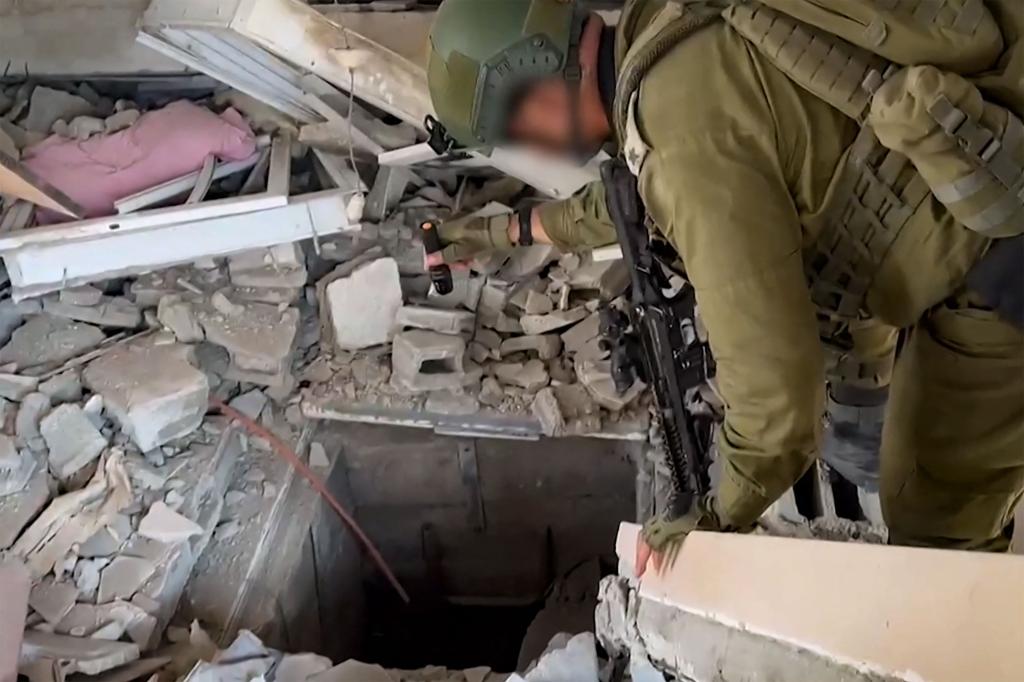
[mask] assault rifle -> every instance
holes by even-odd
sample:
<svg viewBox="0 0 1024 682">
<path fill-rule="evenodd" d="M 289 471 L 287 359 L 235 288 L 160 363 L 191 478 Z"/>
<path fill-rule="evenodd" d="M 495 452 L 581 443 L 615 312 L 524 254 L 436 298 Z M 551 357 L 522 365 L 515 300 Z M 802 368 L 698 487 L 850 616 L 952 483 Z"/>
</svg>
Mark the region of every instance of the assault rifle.
<svg viewBox="0 0 1024 682">
<path fill-rule="evenodd" d="M 705 382 L 714 372 L 714 363 L 708 346 L 698 338 L 695 316 L 695 291 L 688 284 L 671 297 L 667 292 L 672 288 L 668 275 L 656 256 L 645 221 L 646 213 L 638 191 L 637 181 L 623 161 L 617 159 L 604 163 L 601 170 L 609 213 L 615 226 L 624 261 L 631 275 L 627 309 L 623 311 L 607 303 L 602 307 L 601 331 L 611 355 L 612 374 L 619 392 L 626 391 L 638 378 L 652 388 L 660 426 L 663 432 L 673 487 L 672 514 L 683 515 L 708 489 L 708 450 L 713 420 L 692 415 L 686 408 L 687 392 Z"/>
</svg>

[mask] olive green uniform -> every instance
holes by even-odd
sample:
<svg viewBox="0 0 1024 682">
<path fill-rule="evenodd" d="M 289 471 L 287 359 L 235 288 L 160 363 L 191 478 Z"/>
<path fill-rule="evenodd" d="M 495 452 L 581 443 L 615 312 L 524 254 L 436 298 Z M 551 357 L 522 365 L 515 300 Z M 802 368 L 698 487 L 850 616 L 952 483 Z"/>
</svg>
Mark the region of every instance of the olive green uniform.
<svg viewBox="0 0 1024 682">
<path fill-rule="evenodd" d="M 795 84 L 725 22 L 717 21 L 677 45 L 644 76 L 634 111 L 637 129 L 647 152 L 638 173 L 641 194 L 656 228 L 676 246 L 692 282 L 718 365 L 718 383 L 727 408 L 719 444 L 724 472 L 716 494 L 719 512 L 729 524 L 749 525 L 808 468 L 820 446 L 825 399 L 825 342 L 840 335 L 861 339 L 852 355 L 877 368 L 859 373 L 864 381 L 886 382 L 895 328 L 910 329 L 894 373 L 882 451 L 882 505 L 895 542 L 999 550 L 1008 547 L 1005 534 L 1024 487 L 1024 334 L 981 306 L 963 289 L 964 276 L 989 246 L 989 240 L 957 224 L 938 201 L 910 184 L 910 171 L 882 167 L 885 152 L 870 157 L 889 194 L 905 200 L 912 210 L 883 255 L 860 307 L 870 315 L 851 330 L 825 305 L 813 303 L 806 259 L 836 211 L 853 172 L 859 127 L 853 120 Z M 570 199 L 543 207 L 542 223 L 555 245 L 568 249 L 614 242 L 599 184 Z M 617 36 L 617 61 L 621 65 L 634 41 L 664 2 L 654 1 L 628 5 Z"/>
</svg>

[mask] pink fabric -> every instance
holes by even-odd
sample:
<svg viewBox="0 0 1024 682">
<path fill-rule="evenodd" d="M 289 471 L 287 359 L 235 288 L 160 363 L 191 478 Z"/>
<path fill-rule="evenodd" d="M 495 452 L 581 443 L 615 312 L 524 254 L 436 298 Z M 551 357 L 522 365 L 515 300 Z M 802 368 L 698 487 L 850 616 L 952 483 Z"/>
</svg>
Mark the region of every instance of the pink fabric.
<svg viewBox="0 0 1024 682">
<path fill-rule="evenodd" d="M 219 115 L 183 99 L 145 114 L 130 128 L 111 135 L 96 136 L 84 141 L 72 140 L 55 135 L 28 149 L 23 162 L 29 169 L 77 202 L 86 210 L 86 218 L 115 214 L 114 201 L 199 169 L 208 155 L 212 154 L 224 161 L 235 161 L 247 158 L 256 152 L 255 136 L 241 115 L 232 108 Z M 69 220 L 66 216 L 46 211 L 40 213 L 39 222 L 45 224 Z"/>
</svg>

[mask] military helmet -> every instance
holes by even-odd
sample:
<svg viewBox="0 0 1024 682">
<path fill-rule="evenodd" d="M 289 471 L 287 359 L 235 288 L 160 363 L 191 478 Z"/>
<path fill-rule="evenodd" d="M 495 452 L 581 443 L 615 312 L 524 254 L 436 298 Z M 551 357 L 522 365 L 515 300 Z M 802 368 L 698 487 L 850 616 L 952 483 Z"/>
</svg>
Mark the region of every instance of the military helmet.
<svg viewBox="0 0 1024 682">
<path fill-rule="evenodd" d="M 430 34 L 430 50 L 427 71 L 432 102 L 442 128 L 441 133 L 468 147 L 490 147 L 502 142 L 515 99 L 529 84 L 560 73 L 568 80 L 579 84 L 579 43 L 587 13 L 573 0 L 445 0 L 440 7 Z M 437 121 L 428 121 L 428 128 L 438 128 Z"/>
</svg>

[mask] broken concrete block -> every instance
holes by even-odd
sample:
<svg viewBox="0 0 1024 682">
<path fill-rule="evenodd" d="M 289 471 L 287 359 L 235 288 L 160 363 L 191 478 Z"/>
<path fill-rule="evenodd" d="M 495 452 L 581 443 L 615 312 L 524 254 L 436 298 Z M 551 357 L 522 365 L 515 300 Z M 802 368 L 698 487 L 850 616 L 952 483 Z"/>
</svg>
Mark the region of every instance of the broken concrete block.
<svg viewBox="0 0 1024 682">
<path fill-rule="evenodd" d="M 581 322 L 561 334 L 561 337 L 567 353 L 575 353 L 583 349 L 586 343 L 600 336 L 600 314 L 596 312 L 590 314 Z"/>
<path fill-rule="evenodd" d="M 162 297 L 159 302 L 157 312 L 157 318 L 161 325 L 170 330 L 181 343 L 198 343 L 205 340 L 205 334 L 201 325 L 198 320 L 195 308 L 193 304 L 176 295 Z"/>
<path fill-rule="evenodd" d="M 137 644 L 67 636 L 30 630 L 25 632 L 21 653 L 22 660 L 27 662 L 40 661 L 46 659 L 54 661 L 62 676 L 78 672 L 88 675 L 96 675 L 138 659 L 141 653 Z"/>
<path fill-rule="evenodd" d="M 174 544 L 185 541 L 191 537 L 202 534 L 205 530 L 195 522 L 172 510 L 163 502 L 156 502 L 150 508 L 148 512 L 140 522 L 138 532 L 141 536 L 167 544 Z"/>
<path fill-rule="evenodd" d="M 430 330 L 440 333 L 451 334 L 467 334 L 473 331 L 476 317 L 474 313 L 468 311 L 443 309 L 420 306 L 407 306 L 400 307 L 396 316 L 396 321 L 399 326 Z"/>
<path fill-rule="evenodd" d="M 177 344 L 162 345 L 135 345 L 116 349 L 89 365 L 83 375 L 85 384 L 102 397 L 104 406 L 141 450 L 145 452 L 192 432 L 200 425 L 207 409 L 209 385 L 206 375 L 192 366 L 190 348 Z"/>
<path fill-rule="evenodd" d="M 105 123 L 103 119 L 90 116 L 77 116 L 68 123 L 68 130 L 69 136 L 82 141 L 89 139 L 91 137 L 105 132 Z"/>
<path fill-rule="evenodd" d="M 60 302 L 72 305 L 83 306 L 90 306 L 97 305 L 103 300 L 104 296 L 103 291 L 88 284 L 76 287 L 71 287 L 64 289 L 59 292 L 59 298 Z"/>
<path fill-rule="evenodd" d="M 493 351 L 500 353 L 500 348 L 502 341 L 501 336 L 496 332 L 490 329 L 479 328 L 472 339 Z"/>
<path fill-rule="evenodd" d="M 544 335 L 534 336 L 511 337 L 503 341 L 500 347 L 500 352 L 503 357 L 518 352 L 535 352 L 540 359 L 545 360 L 557 357 L 562 349 L 562 340 L 556 335 Z"/>
<path fill-rule="evenodd" d="M 544 334 L 563 329 L 580 321 L 587 317 L 588 311 L 581 306 L 567 311 L 557 311 L 544 315 L 523 315 L 519 321 L 525 334 Z"/>
<path fill-rule="evenodd" d="M 500 359 L 500 354 L 490 350 L 476 341 L 471 341 L 467 347 L 467 354 L 470 359 L 479 364 L 482 364 L 492 359 Z"/>
<path fill-rule="evenodd" d="M 30 394 L 36 391 L 38 384 L 38 379 L 34 377 L 30 377 L 13 374 L 0 373 L 0 397 L 16 402 L 20 401 Z"/>
<path fill-rule="evenodd" d="M 539 360 L 531 360 L 526 363 L 502 363 L 494 365 L 494 370 L 497 377 L 504 384 L 522 388 L 529 392 L 535 392 L 548 385 L 550 379 L 544 363 Z"/>
<path fill-rule="evenodd" d="M 565 419 L 562 413 L 559 402 L 552 388 L 546 387 L 538 391 L 531 406 L 531 410 L 534 416 L 540 423 L 544 434 L 550 437 L 556 437 L 561 435 L 565 432 L 566 426 Z"/>
<path fill-rule="evenodd" d="M 208 341 L 223 347 L 228 351 L 233 364 L 242 370 L 271 374 L 285 372 L 290 368 L 292 351 L 298 328 L 299 312 L 294 308 L 281 309 L 277 306 L 258 303 L 236 305 L 236 314 L 226 314 L 222 311 L 199 310 L 198 317 Z"/>
<path fill-rule="evenodd" d="M 397 263 L 393 258 L 381 258 L 359 267 L 350 275 L 330 282 L 325 288 L 326 308 L 334 335 L 335 346 L 342 350 L 357 350 L 383 344 L 390 340 L 395 330 L 397 312 L 402 306 L 402 294 Z"/>
<path fill-rule="evenodd" d="M 29 604 L 33 610 L 43 617 L 50 625 L 56 625 L 68 614 L 76 602 L 80 592 L 73 583 L 55 582 L 51 580 L 45 580 L 33 586 L 29 598 Z"/>
<path fill-rule="evenodd" d="M 509 334 L 524 334 L 524 329 L 519 319 L 514 318 L 504 313 L 499 313 L 493 324 L 489 325 L 499 332 Z"/>
<path fill-rule="evenodd" d="M 8 436 L 0 434 L 0 498 L 18 494 L 24 491 L 29 484 L 38 466 L 37 458 L 29 451 L 18 451 L 13 440 Z"/>
<path fill-rule="evenodd" d="M 63 91 L 37 85 L 32 92 L 28 114 L 21 124 L 25 129 L 42 133 L 49 133 L 58 120 L 70 121 L 78 116 L 93 114 L 93 106 L 83 98 Z"/>
<path fill-rule="evenodd" d="M 142 321 L 141 311 L 128 299 L 121 297 L 105 297 L 99 304 L 87 306 L 69 304 L 53 298 L 44 298 L 43 307 L 44 312 L 59 317 L 94 324 L 101 327 L 107 327 L 133 329 L 141 325 Z"/>
<path fill-rule="evenodd" d="M 554 308 L 554 303 L 549 296 L 544 293 L 531 289 L 527 291 L 527 296 L 524 308 L 525 313 L 531 315 L 541 315 L 553 312 Z"/>
<path fill-rule="evenodd" d="M 140 118 L 141 114 L 137 109 L 125 109 L 106 118 L 104 122 L 105 130 L 107 134 L 115 133 L 130 127 Z"/>
<path fill-rule="evenodd" d="M 392 353 L 392 386 L 404 392 L 421 392 L 451 389 L 463 386 L 466 379 L 464 360 L 467 345 L 461 337 L 423 330 L 414 330 L 397 334 L 394 339 Z"/>
<path fill-rule="evenodd" d="M 19 407 L 15 423 L 15 434 L 24 442 L 41 435 L 39 429 L 41 419 L 51 408 L 51 401 L 48 396 L 40 392 L 30 394 L 24 398 Z"/>
<path fill-rule="evenodd" d="M 0 497 L 0 552 L 9 549 L 17 539 L 23 530 L 39 513 L 50 499 L 49 478 L 46 467 L 36 464 L 35 472 L 20 492 Z"/>
<path fill-rule="evenodd" d="M 161 490 L 165 485 L 169 476 L 169 472 L 163 469 L 162 464 L 158 466 L 151 464 L 149 460 L 136 454 L 130 454 L 125 457 L 125 467 L 134 485 L 147 490 Z M 163 456 L 159 449 L 151 452 L 160 452 L 161 457 Z"/>
<path fill-rule="evenodd" d="M 128 556 L 117 556 L 102 570 L 97 600 L 97 604 L 104 604 L 116 599 L 130 599 L 154 573 L 156 568 L 152 562 L 143 558 Z"/>
<path fill-rule="evenodd" d="M 268 399 L 264 391 L 255 389 L 240 395 L 230 401 L 229 406 L 237 410 L 248 417 L 254 420 L 258 420 L 261 413 L 268 403 Z"/>
<path fill-rule="evenodd" d="M 463 392 L 446 391 L 433 391 L 428 396 L 424 407 L 427 412 L 452 416 L 462 416 L 474 414 L 479 411 L 479 403 L 476 398 Z"/>
<path fill-rule="evenodd" d="M 494 377 L 484 377 L 481 383 L 481 388 L 478 397 L 479 402 L 490 407 L 496 407 L 503 402 L 505 395 L 500 383 Z"/>
<path fill-rule="evenodd" d="M 78 402 L 82 397 L 82 387 L 80 375 L 77 370 L 71 370 L 55 376 L 39 385 L 39 392 L 48 396 L 52 404 L 58 404 L 70 402 Z"/>
<path fill-rule="evenodd" d="M 105 334 L 97 327 L 63 318 L 43 314 L 31 317 L 20 327 L 13 332 L 10 342 L 0 350 L 0 364 L 13 363 L 23 369 L 54 363 L 62 363 L 94 348 L 107 338 Z"/>
<path fill-rule="evenodd" d="M 228 257 L 228 268 L 232 284 L 239 287 L 270 288 L 298 288 L 305 285 L 308 277 L 303 252 L 297 243 L 287 243 L 264 249 L 259 249 L 242 252 Z"/>
<path fill-rule="evenodd" d="M 107 445 L 107 441 L 86 416 L 78 405 L 66 404 L 57 407 L 41 420 L 40 431 L 50 451 L 49 458 L 50 469 L 58 480 L 66 480 L 99 457 Z"/>
<path fill-rule="evenodd" d="M 611 366 L 609 361 L 584 360 L 577 360 L 575 367 L 580 383 L 584 386 L 597 403 L 611 411 L 620 411 L 638 398 L 643 392 L 645 385 L 637 380 L 625 393 L 621 394 L 617 391 L 611 373 Z"/>
</svg>

